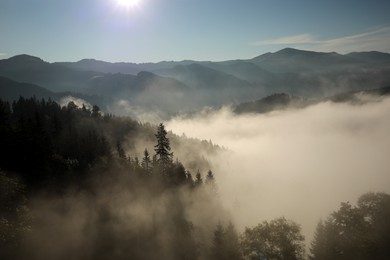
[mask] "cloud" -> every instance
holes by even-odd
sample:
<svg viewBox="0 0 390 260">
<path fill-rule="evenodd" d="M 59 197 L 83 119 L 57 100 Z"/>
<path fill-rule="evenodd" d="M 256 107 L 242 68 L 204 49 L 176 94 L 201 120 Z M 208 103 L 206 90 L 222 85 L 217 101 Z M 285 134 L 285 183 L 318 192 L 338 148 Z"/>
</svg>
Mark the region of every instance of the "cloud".
<svg viewBox="0 0 390 260">
<path fill-rule="evenodd" d="M 267 220 L 283 215 L 301 224 L 309 244 L 319 218 L 325 218 L 339 207 L 339 203 L 345 201 L 355 202 L 360 195 L 367 192 L 390 192 L 390 168 L 387 155 L 390 154 L 390 140 L 388 136 L 390 129 L 389 113 L 390 109 L 390 98 L 374 101 L 362 105 L 337 104 L 326 102 L 311 106 L 305 109 L 281 111 L 258 115 L 235 115 L 228 109 L 213 114 L 200 116 L 192 119 L 174 119 L 167 124 L 167 128 L 176 133 L 185 132 L 187 136 L 210 140 L 231 150 L 210 160 L 214 165 L 213 171 L 216 175 L 222 200 L 231 211 L 239 228 L 255 225 L 263 220 Z"/>
<path fill-rule="evenodd" d="M 307 43 L 311 43 L 317 40 L 316 39 L 314 36 L 313 36 L 309 34 L 299 34 L 301 35 L 296 35 L 290 36 L 274 39 L 269 40 L 259 41 L 252 43 L 252 45 L 291 45 Z"/>
<path fill-rule="evenodd" d="M 390 27 L 386 27 L 359 34 L 333 39 L 322 41 L 314 42 L 320 49 L 325 51 L 336 50 L 340 52 L 349 52 L 358 50 L 363 51 L 370 51 L 375 50 L 387 52 L 390 52 Z"/>
<path fill-rule="evenodd" d="M 358 34 L 350 35 L 338 38 L 321 40 L 317 37 L 310 34 L 302 34 L 267 40 L 254 42 L 252 45 L 261 46 L 281 45 L 290 46 L 316 51 L 324 51 L 328 52 L 332 51 L 336 51 L 340 53 L 346 53 L 356 51 L 373 51 L 373 50 L 386 52 L 390 52 L 390 26 L 387 27 L 377 28 L 370 31 Z"/>
</svg>

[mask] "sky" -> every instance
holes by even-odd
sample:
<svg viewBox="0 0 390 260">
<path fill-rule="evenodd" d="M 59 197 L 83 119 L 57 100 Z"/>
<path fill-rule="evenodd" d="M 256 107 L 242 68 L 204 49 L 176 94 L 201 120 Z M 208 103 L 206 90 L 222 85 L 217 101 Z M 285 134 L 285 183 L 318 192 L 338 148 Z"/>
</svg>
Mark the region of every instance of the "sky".
<svg viewBox="0 0 390 260">
<path fill-rule="evenodd" d="M 191 60 L 207 60 L 216 61 L 252 58 L 267 52 L 274 52 L 286 47 L 327 52 L 335 51 L 342 54 L 357 51 L 375 51 L 390 52 L 390 1 L 386 0 L 293 0 L 140 0 L 132 6 L 121 5 L 119 0 L 0 0 L 0 60 L 19 54 L 27 54 L 39 57 L 46 61 L 77 61 L 87 57 L 113 62 L 147 62 Z"/>
</svg>

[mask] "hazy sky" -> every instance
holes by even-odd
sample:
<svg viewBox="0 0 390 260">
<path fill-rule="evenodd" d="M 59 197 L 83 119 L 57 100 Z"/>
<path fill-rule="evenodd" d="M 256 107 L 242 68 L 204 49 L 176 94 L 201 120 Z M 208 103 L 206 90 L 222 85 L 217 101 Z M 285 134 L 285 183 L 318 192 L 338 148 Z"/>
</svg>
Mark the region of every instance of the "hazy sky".
<svg viewBox="0 0 390 260">
<path fill-rule="evenodd" d="M 353 51 L 375 50 L 390 52 L 390 1 L 386 0 L 315 0 L 153 0 L 140 0 L 135 7 L 126 7 L 119 4 L 117 0 L 0 0 L 0 59 L 23 53 L 38 56 L 47 61 L 76 61 L 86 57 L 109 61 L 149 62 L 190 59 L 199 60 L 222 60 L 242 58 L 251 58 L 269 51 L 276 51 L 288 46 L 294 48 L 345 53 Z"/>
</svg>

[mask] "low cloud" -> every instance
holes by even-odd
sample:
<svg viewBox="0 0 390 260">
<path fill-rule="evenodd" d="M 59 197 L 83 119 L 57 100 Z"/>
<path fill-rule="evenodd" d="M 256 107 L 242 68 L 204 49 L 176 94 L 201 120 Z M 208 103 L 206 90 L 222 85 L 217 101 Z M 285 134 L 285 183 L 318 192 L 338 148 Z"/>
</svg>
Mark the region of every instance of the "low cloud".
<svg viewBox="0 0 390 260">
<path fill-rule="evenodd" d="M 167 128 L 179 134 L 185 132 L 187 136 L 210 140 L 226 147 L 230 150 L 221 154 L 212 160 L 220 191 L 221 198 L 232 213 L 239 228 L 254 225 L 266 219 L 271 219 L 283 215 L 300 223 L 309 243 L 319 218 L 327 218 L 330 213 L 338 208 L 340 202 L 345 201 L 355 202 L 360 195 L 366 192 L 390 192 L 390 166 L 387 158 L 390 153 L 390 140 L 388 136 L 390 129 L 390 98 L 369 102 L 363 105 L 337 104 L 326 102 L 311 106 L 305 109 L 281 111 L 258 115 L 235 115 L 227 108 L 218 112 L 189 119 L 176 118 L 167 123 Z"/>
<path fill-rule="evenodd" d="M 108 111 L 116 115 L 123 116 L 128 116 L 137 120 L 141 122 L 148 122 L 152 123 L 157 124 L 163 121 L 167 118 L 167 115 L 162 112 L 161 109 L 152 109 L 148 110 L 134 104 L 129 101 L 124 99 L 120 99 L 111 104 L 108 108 Z"/>
<path fill-rule="evenodd" d="M 68 96 L 61 98 L 61 100 L 59 102 L 60 105 L 63 106 L 67 106 L 69 102 L 73 102 L 76 106 L 80 108 L 81 108 L 84 104 L 86 108 L 91 109 L 92 107 L 92 105 L 88 102 L 83 99 L 74 97 L 72 96 Z"/>
</svg>

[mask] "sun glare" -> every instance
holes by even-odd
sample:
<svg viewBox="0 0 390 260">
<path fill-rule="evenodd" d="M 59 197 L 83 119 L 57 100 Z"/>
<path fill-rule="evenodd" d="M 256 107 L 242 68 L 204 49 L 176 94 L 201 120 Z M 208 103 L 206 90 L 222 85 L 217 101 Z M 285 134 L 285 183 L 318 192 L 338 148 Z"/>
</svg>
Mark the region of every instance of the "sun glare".
<svg viewBox="0 0 390 260">
<path fill-rule="evenodd" d="M 141 0 L 117 0 L 117 3 L 120 5 L 128 8 L 138 6 Z"/>
</svg>

